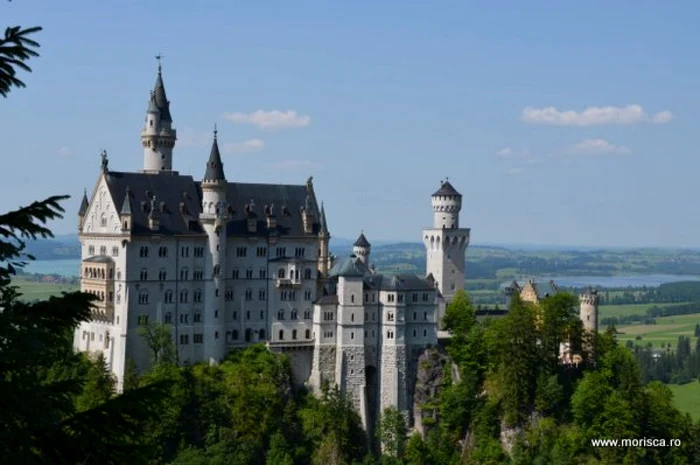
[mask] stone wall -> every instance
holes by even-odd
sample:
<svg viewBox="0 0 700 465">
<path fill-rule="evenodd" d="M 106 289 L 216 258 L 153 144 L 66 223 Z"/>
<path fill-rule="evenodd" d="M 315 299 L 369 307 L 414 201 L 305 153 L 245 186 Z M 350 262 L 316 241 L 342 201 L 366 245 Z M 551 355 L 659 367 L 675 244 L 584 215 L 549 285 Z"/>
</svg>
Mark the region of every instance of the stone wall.
<svg viewBox="0 0 700 465">
<path fill-rule="evenodd" d="M 404 346 L 390 346 L 382 347 L 381 358 L 381 363 L 379 376 L 380 380 L 379 410 L 380 414 L 387 408 L 394 405 L 399 411 L 405 414 L 409 409 L 407 403 L 407 348 Z"/>
<path fill-rule="evenodd" d="M 336 346 L 314 346 L 311 375 L 308 381 L 314 389 L 320 389 L 323 383 L 327 382 L 331 385 L 337 382 L 335 378 L 336 358 Z"/>
</svg>

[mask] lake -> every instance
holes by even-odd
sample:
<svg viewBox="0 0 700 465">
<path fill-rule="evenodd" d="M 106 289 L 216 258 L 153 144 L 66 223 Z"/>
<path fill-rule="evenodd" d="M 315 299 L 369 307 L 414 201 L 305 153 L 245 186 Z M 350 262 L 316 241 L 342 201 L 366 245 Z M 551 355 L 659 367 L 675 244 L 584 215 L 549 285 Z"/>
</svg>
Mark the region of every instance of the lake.
<svg viewBox="0 0 700 465">
<path fill-rule="evenodd" d="M 538 282 L 546 282 L 553 279 L 559 286 L 580 288 L 590 286 L 608 288 L 643 287 L 655 287 L 666 283 L 684 281 L 700 281 L 700 276 L 684 275 L 650 274 L 642 274 L 640 275 L 614 276 L 597 277 L 593 276 L 564 276 L 540 278 L 534 280 Z M 29 273 L 50 274 L 57 274 L 63 276 L 77 277 L 80 265 L 80 259 L 62 259 L 60 260 L 40 260 L 32 262 L 24 269 Z M 502 283 L 502 286 L 510 285 L 511 281 Z"/>
</svg>

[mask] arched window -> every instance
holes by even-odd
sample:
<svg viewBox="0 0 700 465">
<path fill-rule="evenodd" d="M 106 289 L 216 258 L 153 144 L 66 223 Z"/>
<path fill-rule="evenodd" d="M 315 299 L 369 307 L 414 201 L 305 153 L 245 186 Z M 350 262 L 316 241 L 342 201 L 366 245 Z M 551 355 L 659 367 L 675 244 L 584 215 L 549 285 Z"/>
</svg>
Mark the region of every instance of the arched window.
<svg viewBox="0 0 700 465">
<path fill-rule="evenodd" d="M 259 332 L 259 340 L 265 340 L 266 334 L 264 329 L 260 329 Z"/>
<path fill-rule="evenodd" d="M 354 294 L 351 294 L 351 303 L 354 303 L 355 302 L 355 298 Z"/>
<path fill-rule="evenodd" d="M 312 274 L 312 270 L 310 268 L 306 268 L 304 272 L 304 279 L 311 279 Z"/>
<path fill-rule="evenodd" d="M 278 271 L 278 278 L 280 279 L 284 279 L 285 277 L 285 272 L 284 268 L 280 268 Z"/>
<path fill-rule="evenodd" d="M 292 332 L 292 339 L 296 340 L 297 338 L 297 331 L 295 328 Z"/>
<path fill-rule="evenodd" d="M 309 329 L 306 329 L 305 332 L 305 339 L 310 339 L 311 337 L 311 333 Z"/>
<path fill-rule="evenodd" d="M 238 340 L 238 332 L 237 330 L 233 330 L 232 333 L 232 339 L 234 340 Z"/>
<path fill-rule="evenodd" d="M 279 340 L 284 340 L 284 330 L 280 330 L 279 333 Z"/>
</svg>

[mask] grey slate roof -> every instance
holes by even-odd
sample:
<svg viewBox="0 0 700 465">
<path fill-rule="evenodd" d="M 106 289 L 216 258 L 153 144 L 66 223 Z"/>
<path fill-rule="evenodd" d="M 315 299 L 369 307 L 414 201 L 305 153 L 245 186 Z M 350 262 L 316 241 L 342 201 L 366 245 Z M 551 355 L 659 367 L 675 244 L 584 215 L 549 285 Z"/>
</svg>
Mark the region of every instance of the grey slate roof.
<svg viewBox="0 0 700 465">
<path fill-rule="evenodd" d="M 375 274 L 364 277 L 364 288 L 368 290 L 399 291 L 399 292 L 408 291 L 430 291 L 435 290 L 434 286 L 426 279 L 410 273 L 401 273 L 397 274 Z"/>
<path fill-rule="evenodd" d="M 338 305 L 339 301 L 338 297 L 335 293 L 334 295 L 325 295 L 316 300 L 315 304 L 320 305 Z"/>
<path fill-rule="evenodd" d="M 156 82 L 154 88 L 155 101 L 157 106 L 160 111 L 161 115 L 161 121 L 172 122 L 172 119 L 169 108 L 169 102 L 166 95 L 162 78 L 162 74 L 159 70 Z"/>
<path fill-rule="evenodd" d="M 113 263 L 113 259 L 111 257 L 103 255 L 99 255 L 95 256 L 92 256 L 84 260 L 83 261 L 83 262 L 96 263 Z"/>
<path fill-rule="evenodd" d="M 149 99 L 149 103 L 147 111 L 147 113 L 153 113 L 160 114 L 160 110 L 157 105 L 155 100 L 155 96 L 153 92 L 152 91 Z"/>
<path fill-rule="evenodd" d="M 203 179 L 209 181 L 225 181 L 225 176 L 222 162 L 219 150 L 217 139 L 215 134 L 205 172 Z"/>
<path fill-rule="evenodd" d="M 272 234 L 283 236 L 305 236 L 300 208 L 305 204 L 307 193 L 307 185 L 301 185 L 263 184 L 251 183 L 227 183 L 227 200 L 234 212 L 228 212 L 231 219 L 227 226 L 227 235 L 232 236 L 248 236 Z M 247 222 L 249 218 L 245 216 L 244 206 L 253 199 L 256 209 L 263 210 L 265 205 L 273 205 L 276 213 L 276 225 L 272 232 L 268 229 L 266 217 L 257 215 L 257 233 L 248 233 Z M 320 222 L 314 222 L 311 234 L 317 235 L 320 230 Z M 318 207 L 312 199 L 311 208 L 314 213 L 314 218 L 318 219 Z"/>
<path fill-rule="evenodd" d="M 124 199 L 120 212 L 121 215 L 130 215 L 132 214 L 131 203 L 131 191 L 129 186 L 127 186 L 125 192 Z"/>
<path fill-rule="evenodd" d="M 198 219 L 201 208 L 200 196 L 194 179 L 190 176 L 177 175 L 169 172 L 157 173 L 130 173 L 110 171 L 105 176 L 115 205 L 122 205 L 123 210 L 128 187 L 131 194 L 130 199 L 127 203 L 132 215 L 132 233 L 138 235 L 149 234 L 162 234 L 166 235 L 181 234 L 202 234 L 203 230 L 197 221 L 190 223 L 181 212 L 180 207 L 181 202 L 194 220 Z M 148 215 L 151 205 L 151 198 L 155 195 L 157 199 L 157 206 L 161 209 L 161 202 L 165 207 L 159 217 L 159 231 L 151 231 L 148 222 Z"/>
<path fill-rule="evenodd" d="M 432 194 L 433 197 L 438 196 L 454 196 L 461 197 L 461 194 L 447 181 L 441 182 L 441 187 L 436 192 Z"/>
<path fill-rule="evenodd" d="M 105 175 L 114 203 L 131 210 L 132 220 L 132 233 L 136 235 L 162 234 L 166 235 L 185 234 L 204 234 L 197 218 L 201 212 L 201 183 L 194 180 L 192 176 L 179 175 L 171 172 L 149 173 L 131 173 L 111 171 Z M 304 231 L 300 207 L 304 205 L 307 194 L 307 185 L 250 184 L 244 183 L 226 183 L 230 220 L 227 225 L 227 235 L 232 236 L 262 236 L 270 234 L 281 236 L 307 236 Z M 244 208 L 252 199 L 258 209 L 262 209 L 264 205 L 275 205 L 277 215 L 275 228 L 270 232 L 265 217 L 256 215 L 257 231 L 249 233 Z M 156 205 L 159 210 L 160 231 L 150 231 L 147 217 L 151 208 L 151 198 L 156 197 Z M 317 235 L 321 227 L 320 222 L 315 222 L 310 234 Z M 125 202 L 127 187 L 131 193 L 130 200 Z M 314 212 L 318 211 L 317 205 L 312 200 L 311 207 Z M 282 213 L 282 206 L 286 206 L 286 213 Z"/>
<path fill-rule="evenodd" d="M 340 260 L 332 267 L 328 274 L 329 277 L 336 277 L 340 276 L 347 277 L 361 277 L 372 274 L 371 272 L 361 259 L 355 256 L 351 256 Z"/>
<path fill-rule="evenodd" d="M 85 215 L 89 206 L 89 203 L 87 197 L 86 191 L 84 191 L 84 193 L 79 210 L 78 214 L 81 216 Z"/>
<path fill-rule="evenodd" d="M 353 245 L 359 247 L 364 247 L 366 248 L 371 246 L 371 245 L 362 232 L 360 235 Z"/>
</svg>

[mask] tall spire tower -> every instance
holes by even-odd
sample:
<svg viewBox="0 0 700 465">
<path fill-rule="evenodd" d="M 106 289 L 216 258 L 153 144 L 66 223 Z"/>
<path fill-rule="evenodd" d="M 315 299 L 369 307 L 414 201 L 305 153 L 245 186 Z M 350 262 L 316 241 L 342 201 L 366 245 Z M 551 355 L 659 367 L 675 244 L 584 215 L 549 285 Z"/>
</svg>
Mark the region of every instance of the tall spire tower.
<svg viewBox="0 0 700 465">
<path fill-rule="evenodd" d="M 172 154 L 176 139 L 176 132 L 172 127 L 172 118 L 170 113 L 169 102 L 166 95 L 162 77 L 161 55 L 157 55 L 158 65 L 158 73 L 154 88 L 150 94 L 144 128 L 141 133 L 141 139 L 144 150 L 144 172 L 172 172 Z"/>
<path fill-rule="evenodd" d="M 470 228 L 460 228 L 459 219 L 462 203 L 462 195 L 446 180 L 441 182 L 440 188 L 431 196 L 434 220 L 433 228 L 423 229 L 423 241 L 427 251 L 426 273 L 433 278 L 446 304 L 439 307 L 438 315 L 438 323 L 441 328 L 446 305 L 450 303 L 457 291 L 464 289 L 465 271 L 465 253 L 469 243 L 470 235 Z"/>
</svg>

